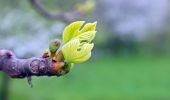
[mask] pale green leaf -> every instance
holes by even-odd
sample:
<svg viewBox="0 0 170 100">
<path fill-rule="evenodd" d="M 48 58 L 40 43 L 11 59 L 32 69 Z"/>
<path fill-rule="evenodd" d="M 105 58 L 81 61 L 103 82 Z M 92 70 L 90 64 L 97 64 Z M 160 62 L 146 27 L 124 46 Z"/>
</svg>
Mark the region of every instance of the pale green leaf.
<svg viewBox="0 0 170 100">
<path fill-rule="evenodd" d="M 86 32 L 81 34 L 76 37 L 77 38 L 79 38 L 81 42 L 90 43 L 94 38 L 96 34 L 96 31 L 88 31 Z"/>
<path fill-rule="evenodd" d="M 93 22 L 95 23 L 89 23 L 85 24 L 85 25 L 80 31 L 80 33 L 83 33 L 89 31 L 95 31 L 97 23 L 98 22 Z"/>
<path fill-rule="evenodd" d="M 63 34 L 63 42 L 66 43 L 76 36 L 79 35 L 79 31 L 81 27 L 84 23 L 84 21 L 77 21 L 75 22 L 74 22 L 69 25 L 64 29 Z"/>
<path fill-rule="evenodd" d="M 81 63 L 87 61 L 91 56 L 91 52 L 85 56 L 81 57 L 82 58 L 76 59 L 75 58 L 74 63 Z"/>
<path fill-rule="evenodd" d="M 62 50 L 65 60 L 70 63 L 80 63 L 85 61 L 89 59 L 91 55 L 91 51 L 94 45 L 95 44 L 87 44 L 89 43 L 84 44 L 81 48 L 80 45 L 80 40 L 78 39 L 74 39 L 68 42 L 68 43 L 63 46 Z"/>
</svg>

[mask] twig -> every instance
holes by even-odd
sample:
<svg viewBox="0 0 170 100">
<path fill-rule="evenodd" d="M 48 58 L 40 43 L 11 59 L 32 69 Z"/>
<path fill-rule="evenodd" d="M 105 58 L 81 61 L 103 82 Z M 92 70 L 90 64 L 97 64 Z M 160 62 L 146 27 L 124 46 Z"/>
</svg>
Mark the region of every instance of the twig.
<svg viewBox="0 0 170 100">
<path fill-rule="evenodd" d="M 16 58 L 14 54 L 9 50 L 0 50 L 0 71 L 6 72 L 7 74 L 13 78 L 22 78 L 34 76 L 60 76 L 64 74 L 68 73 L 69 70 L 63 66 L 65 66 L 65 63 L 63 62 L 57 62 L 51 61 L 51 59 L 50 58 L 36 57 L 31 58 L 27 59 L 20 59 Z"/>
<path fill-rule="evenodd" d="M 64 12 L 60 13 L 62 12 L 54 13 L 52 13 L 48 11 L 47 10 L 38 0 L 30 0 L 31 5 L 35 8 L 36 11 L 37 9 L 37 13 L 38 12 L 45 17 L 49 19 L 54 20 L 59 19 L 57 20 L 71 21 L 75 20 L 83 15 L 84 14 L 80 12 L 76 10 L 75 10 L 68 12 L 62 13 Z"/>
</svg>

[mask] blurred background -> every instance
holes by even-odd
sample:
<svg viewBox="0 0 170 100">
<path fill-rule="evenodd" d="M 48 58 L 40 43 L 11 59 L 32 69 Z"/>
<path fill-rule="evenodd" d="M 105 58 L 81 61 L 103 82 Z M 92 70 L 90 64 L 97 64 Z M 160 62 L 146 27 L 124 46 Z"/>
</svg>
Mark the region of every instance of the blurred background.
<svg viewBox="0 0 170 100">
<path fill-rule="evenodd" d="M 65 26 L 71 22 L 77 20 L 84 20 L 87 22 L 91 22 L 98 21 L 97 30 L 98 31 L 94 41 L 95 45 L 92 57 L 89 61 L 82 64 L 76 64 L 69 74 L 63 77 L 33 77 L 33 83 L 34 87 L 31 89 L 27 82 L 27 79 L 10 79 L 1 72 L 0 73 L 0 92 L 1 100 L 170 100 L 170 0 L 91 0 L 0 0 L 0 49 L 5 48 L 13 50 L 18 57 L 23 58 L 28 58 L 34 56 L 41 56 L 44 50 L 48 47 L 50 40 L 57 38 L 61 39 L 62 32 Z M 53 16 L 49 14 L 66 14 L 65 18 Z"/>
</svg>

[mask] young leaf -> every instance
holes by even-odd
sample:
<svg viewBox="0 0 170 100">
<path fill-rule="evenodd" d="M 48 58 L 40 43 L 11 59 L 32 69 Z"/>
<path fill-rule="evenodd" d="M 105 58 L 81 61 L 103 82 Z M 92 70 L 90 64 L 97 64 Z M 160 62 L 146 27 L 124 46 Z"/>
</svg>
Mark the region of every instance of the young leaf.
<svg viewBox="0 0 170 100">
<path fill-rule="evenodd" d="M 77 38 L 81 39 L 80 40 L 80 42 L 84 42 L 89 43 L 94 39 L 96 32 L 97 31 L 88 31 L 86 32 L 81 34 L 76 37 Z"/>
<path fill-rule="evenodd" d="M 63 42 L 66 43 L 72 39 L 73 38 L 77 36 L 78 34 L 79 36 L 79 31 L 81 27 L 84 23 L 84 21 L 78 21 L 74 22 L 69 25 L 64 29 L 63 36 Z"/>
<path fill-rule="evenodd" d="M 95 23 L 88 23 L 84 26 L 80 32 L 81 33 L 87 32 L 90 31 L 95 31 L 97 23 L 98 22 L 93 22 Z"/>
<path fill-rule="evenodd" d="M 73 63 L 80 63 L 85 61 L 89 59 L 91 55 L 91 51 L 94 45 L 95 44 L 89 44 L 87 43 L 80 47 L 80 40 L 78 39 L 74 39 L 68 42 L 68 43 L 63 46 L 62 50 L 64 57 L 66 61 L 66 62 Z"/>
</svg>

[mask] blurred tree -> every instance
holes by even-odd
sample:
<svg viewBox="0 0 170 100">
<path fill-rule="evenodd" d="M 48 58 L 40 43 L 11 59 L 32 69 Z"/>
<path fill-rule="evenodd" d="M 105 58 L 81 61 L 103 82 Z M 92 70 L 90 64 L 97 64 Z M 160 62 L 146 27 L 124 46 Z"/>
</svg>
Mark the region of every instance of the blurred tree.
<svg viewBox="0 0 170 100">
<path fill-rule="evenodd" d="M 135 0 L 137 1 L 131 0 L 100 0 L 98 4 L 99 8 L 97 14 L 100 18 L 104 20 L 103 23 L 107 24 L 107 29 L 109 34 L 105 33 L 109 36 L 106 43 L 111 50 L 112 51 L 118 51 L 124 54 L 124 52 L 130 53 L 132 52 L 136 53 L 138 46 L 139 48 L 140 43 L 145 42 L 146 38 L 151 40 L 147 40 L 148 42 L 153 40 L 158 42 L 152 42 L 153 44 L 152 45 L 158 46 L 158 45 L 163 49 L 161 41 L 156 41 L 160 39 L 157 39 L 162 37 L 162 40 L 164 40 L 163 36 L 165 32 L 167 24 L 168 23 L 167 18 L 170 18 L 169 15 L 169 1 L 167 0 Z M 153 48 L 152 49 L 152 50 L 156 51 L 159 49 Z M 157 37 L 157 38 L 153 39 L 152 36 Z M 161 36 L 157 35 L 158 32 Z M 150 48 L 152 47 L 154 46 L 150 46 Z"/>
</svg>

